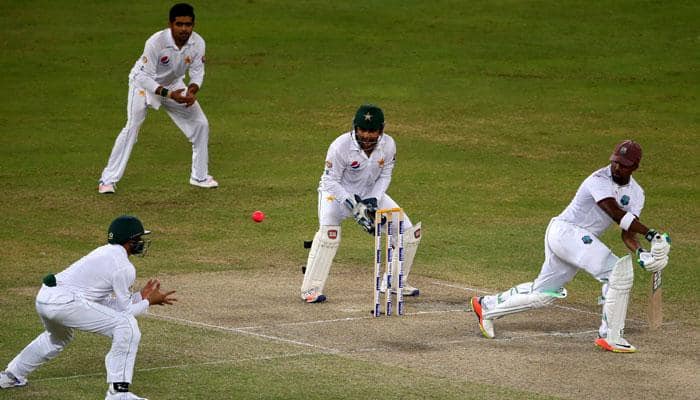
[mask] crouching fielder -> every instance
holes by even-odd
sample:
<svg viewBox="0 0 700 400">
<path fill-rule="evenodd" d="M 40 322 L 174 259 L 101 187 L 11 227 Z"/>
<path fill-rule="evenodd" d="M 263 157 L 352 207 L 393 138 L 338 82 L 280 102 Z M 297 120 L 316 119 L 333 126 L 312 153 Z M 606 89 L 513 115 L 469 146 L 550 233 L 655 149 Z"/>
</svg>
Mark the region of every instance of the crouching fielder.
<svg viewBox="0 0 700 400">
<path fill-rule="evenodd" d="M 338 137 L 330 146 L 326 156 L 325 169 L 318 188 L 318 206 L 319 228 L 314 237 L 306 265 L 304 278 L 301 289 L 301 298 L 308 303 L 316 303 L 326 300 L 323 290 L 335 255 L 341 241 L 341 222 L 347 218 L 352 216 L 361 227 L 370 234 L 374 234 L 374 212 L 379 209 L 400 207 L 386 192 L 390 184 L 396 156 L 396 147 L 394 139 L 384 132 L 384 115 L 379 107 L 372 105 L 362 105 L 357 111 L 353 121 L 353 130 Z M 405 283 L 408 278 L 421 236 L 420 223 L 413 225 L 405 214 L 404 269 Z M 419 289 L 404 283 L 403 294 L 407 296 L 415 296 L 419 294 Z"/>
<path fill-rule="evenodd" d="M 598 237 L 614 222 L 620 225 L 622 242 L 636 255 L 636 263 L 647 271 L 654 272 L 662 270 L 667 264 L 670 247 L 670 239 L 666 233 L 662 235 L 642 224 L 639 219 L 645 201 L 643 188 L 632 178 L 632 173 L 638 168 L 642 153 L 640 144 L 627 139 L 616 146 L 610 158 L 610 165 L 596 171 L 583 181 L 571 203 L 560 215 L 552 219 L 545 233 L 545 258 L 539 275 L 534 282 L 523 283 L 497 295 L 470 298 L 472 307 L 478 318 L 480 330 L 486 338 L 495 337 L 494 320 L 503 316 L 549 305 L 557 299 L 566 297 L 566 291 L 563 286 L 571 280 L 579 270 L 584 270 L 602 283 L 603 312 L 596 345 L 608 351 L 629 353 L 637 350 L 623 336 L 629 294 L 633 281 L 633 263 L 630 254 L 618 259 Z M 644 250 L 637 240 L 636 234 L 642 234 L 651 244 L 651 251 Z"/>
<path fill-rule="evenodd" d="M 17 355 L 0 374 L 0 389 L 8 389 L 26 385 L 28 376 L 43 364 L 54 358 L 72 341 L 75 329 L 111 337 L 112 341 L 111 349 L 105 358 L 108 387 L 105 400 L 146 400 L 130 392 L 129 386 L 132 381 L 136 356 L 141 336 L 135 317 L 147 311 L 150 305 L 172 304 L 176 299 L 172 297 L 174 291 L 163 293 L 158 280 L 150 279 L 140 292 L 131 293 L 129 289 L 134 282 L 136 275 L 135 267 L 127 258 L 132 255 L 145 255 L 149 242 L 142 237 L 150 233 L 144 229 L 140 220 L 131 216 L 120 216 L 112 222 L 108 231 L 108 243 L 96 249 L 56 275 L 50 274 L 45 277 L 36 299 L 36 309 L 46 330 L 38 336 Z"/>
</svg>

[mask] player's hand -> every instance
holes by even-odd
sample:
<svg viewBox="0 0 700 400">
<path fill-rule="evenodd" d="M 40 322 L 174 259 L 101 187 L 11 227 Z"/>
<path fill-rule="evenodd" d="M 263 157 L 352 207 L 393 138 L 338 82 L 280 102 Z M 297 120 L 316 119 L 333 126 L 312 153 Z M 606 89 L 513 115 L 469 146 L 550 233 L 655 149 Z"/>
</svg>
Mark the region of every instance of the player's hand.
<svg viewBox="0 0 700 400">
<path fill-rule="evenodd" d="M 668 262 L 668 256 L 659 257 L 655 257 L 652 253 L 640 248 L 637 252 L 637 263 L 646 271 L 654 273 L 663 270 L 666 266 Z"/>
<path fill-rule="evenodd" d="M 153 285 L 153 289 L 148 297 L 149 303 L 151 305 L 172 305 L 177 299 L 172 296 L 176 291 L 162 292 L 160 290 L 160 282 L 157 280 L 155 280 L 155 284 Z"/>
<path fill-rule="evenodd" d="M 185 90 L 183 87 L 183 89 L 179 89 L 171 92 L 170 95 L 171 98 L 178 103 L 186 105 L 187 108 L 193 105 L 196 100 L 196 96 L 188 91 L 186 94 L 183 94 Z"/>
<path fill-rule="evenodd" d="M 199 90 L 199 86 L 197 84 L 191 83 L 193 84 L 188 85 L 187 92 L 193 96 L 197 96 L 196 95 Z"/>
<path fill-rule="evenodd" d="M 140 292 L 142 300 L 143 299 L 148 299 L 151 294 L 153 291 L 156 285 L 158 285 L 161 283 L 156 279 L 149 279 Z"/>
<path fill-rule="evenodd" d="M 668 234 L 664 233 L 665 234 L 657 234 L 652 241 L 651 254 L 656 258 L 660 258 L 667 257 L 670 251 L 671 245 L 670 246 L 671 240 Z"/>
</svg>

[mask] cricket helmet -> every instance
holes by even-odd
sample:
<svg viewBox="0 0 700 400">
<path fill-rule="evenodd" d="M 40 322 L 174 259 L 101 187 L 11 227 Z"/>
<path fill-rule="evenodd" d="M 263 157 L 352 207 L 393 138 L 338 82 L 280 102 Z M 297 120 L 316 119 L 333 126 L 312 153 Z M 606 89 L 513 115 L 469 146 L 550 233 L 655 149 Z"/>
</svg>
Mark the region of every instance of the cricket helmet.
<svg viewBox="0 0 700 400">
<path fill-rule="evenodd" d="M 384 127 L 384 115 L 382 110 L 377 106 L 370 104 L 366 104 L 359 107 L 353 120 L 353 125 L 355 129 L 360 128 L 367 131 L 382 131 Z"/>
<path fill-rule="evenodd" d="M 614 161 L 628 167 L 638 166 L 641 160 L 642 154 L 642 148 L 638 143 L 632 140 L 626 140 L 617 144 L 613 152 L 610 157 L 610 161 Z"/>
<path fill-rule="evenodd" d="M 151 232 L 144 229 L 143 225 L 139 219 L 133 216 L 123 215 L 113 220 L 108 229 L 108 243 L 113 244 L 118 244 L 122 245 L 133 239 L 138 238 L 139 236 L 151 234 Z"/>
</svg>

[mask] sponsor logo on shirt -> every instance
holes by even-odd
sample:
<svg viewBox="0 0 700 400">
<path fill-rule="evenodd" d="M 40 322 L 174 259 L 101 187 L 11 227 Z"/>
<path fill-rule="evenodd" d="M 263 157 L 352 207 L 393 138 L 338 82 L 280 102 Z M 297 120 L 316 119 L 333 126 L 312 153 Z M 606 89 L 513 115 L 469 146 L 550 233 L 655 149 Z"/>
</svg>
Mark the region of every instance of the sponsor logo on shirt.
<svg viewBox="0 0 700 400">
<path fill-rule="evenodd" d="M 356 169 L 360 167 L 360 162 L 356 161 L 352 161 L 350 165 L 352 169 Z"/>
<path fill-rule="evenodd" d="M 160 57 L 160 63 L 164 65 L 167 65 L 170 61 L 169 57 L 167 55 Z"/>
<path fill-rule="evenodd" d="M 593 242 L 592 238 L 588 235 L 586 235 L 582 237 L 582 242 L 585 244 L 589 244 Z"/>
<path fill-rule="evenodd" d="M 627 195 L 623 195 L 620 200 L 620 203 L 624 206 L 628 205 L 630 200 L 630 197 Z"/>
<path fill-rule="evenodd" d="M 338 234 L 337 230 L 330 230 L 327 232 L 328 238 L 333 240 L 337 239 L 337 234 Z"/>
</svg>

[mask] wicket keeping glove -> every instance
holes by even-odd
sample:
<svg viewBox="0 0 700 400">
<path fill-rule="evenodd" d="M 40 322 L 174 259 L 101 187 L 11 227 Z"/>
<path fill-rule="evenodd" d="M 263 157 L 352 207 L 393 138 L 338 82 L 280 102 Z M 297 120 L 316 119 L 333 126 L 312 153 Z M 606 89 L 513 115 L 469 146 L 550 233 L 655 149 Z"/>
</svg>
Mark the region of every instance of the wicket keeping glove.
<svg viewBox="0 0 700 400">
<path fill-rule="evenodd" d="M 374 235 L 374 225 L 373 225 L 375 213 L 377 209 L 377 198 L 372 198 L 362 199 L 359 195 L 355 194 L 353 199 L 349 198 L 345 200 L 345 203 L 351 211 L 354 218 L 361 227 L 370 234 Z"/>
</svg>

